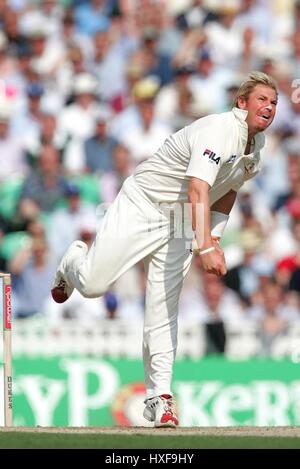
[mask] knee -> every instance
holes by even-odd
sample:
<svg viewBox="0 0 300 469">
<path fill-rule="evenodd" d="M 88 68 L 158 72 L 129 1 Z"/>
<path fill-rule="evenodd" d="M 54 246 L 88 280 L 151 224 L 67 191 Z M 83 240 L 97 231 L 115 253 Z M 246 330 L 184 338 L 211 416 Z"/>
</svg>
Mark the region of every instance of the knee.
<svg viewBox="0 0 300 469">
<path fill-rule="evenodd" d="M 95 298 L 101 296 L 100 294 L 99 294 L 93 289 L 89 287 L 85 287 L 80 290 L 81 295 L 85 298 Z"/>
</svg>

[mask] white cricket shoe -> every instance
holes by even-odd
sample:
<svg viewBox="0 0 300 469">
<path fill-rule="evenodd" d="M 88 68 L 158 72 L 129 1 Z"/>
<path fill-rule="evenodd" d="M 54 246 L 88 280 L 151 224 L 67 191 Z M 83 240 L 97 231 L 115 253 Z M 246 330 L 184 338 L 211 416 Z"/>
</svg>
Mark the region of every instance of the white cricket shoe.
<svg viewBox="0 0 300 469">
<path fill-rule="evenodd" d="M 62 303 L 66 301 L 71 295 L 75 287 L 68 285 L 66 278 L 66 268 L 68 264 L 73 258 L 78 256 L 78 254 L 86 254 L 88 249 L 86 244 L 82 241 L 78 240 L 72 243 L 62 258 L 60 263 L 56 272 L 55 278 L 51 292 L 53 300 L 58 303 Z"/>
<path fill-rule="evenodd" d="M 154 421 L 154 427 L 177 427 L 179 424 L 175 406 L 175 401 L 172 396 L 164 394 L 150 399 L 145 400 L 146 406 L 143 413 L 144 418 L 150 421 Z"/>
</svg>

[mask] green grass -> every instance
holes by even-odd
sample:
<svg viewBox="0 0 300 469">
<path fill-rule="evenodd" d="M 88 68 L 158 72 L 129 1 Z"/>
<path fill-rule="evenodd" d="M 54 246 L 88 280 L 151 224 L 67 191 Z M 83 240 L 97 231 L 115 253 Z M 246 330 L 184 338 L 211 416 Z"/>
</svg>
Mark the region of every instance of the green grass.
<svg viewBox="0 0 300 469">
<path fill-rule="evenodd" d="M 300 438 L 288 437 L 278 437 L 218 436 L 208 436 L 185 435 L 171 436 L 131 435 L 84 434 L 67 434 L 61 433 L 57 434 L 37 433 L 8 432 L 0 434 L 0 448 L 38 448 L 43 449 L 50 448 L 92 448 L 119 449 L 123 448 L 130 449 L 150 448 L 165 449 L 191 449 L 195 448 L 210 449 L 283 449 L 300 448 Z"/>
</svg>

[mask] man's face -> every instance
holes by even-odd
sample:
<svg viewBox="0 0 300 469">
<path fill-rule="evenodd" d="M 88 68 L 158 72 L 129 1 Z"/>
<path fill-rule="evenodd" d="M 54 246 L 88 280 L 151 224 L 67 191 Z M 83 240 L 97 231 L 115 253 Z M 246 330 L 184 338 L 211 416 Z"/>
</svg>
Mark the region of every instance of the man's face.
<svg viewBox="0 0 300 469">
<path fill-rule="evenodd" d="M 276 110 L 277 100 L 276 92 L 271 88 L 267 86 L 263 85 L 257 85 L 249 96 L 247 102 L 242 96 L 238 100 L 238 105 L 240 109 L 248 110 L 246 121 L 248 125 L 250 133 L 253 132 L 255 133 L 263 131 L 271 124 L 274 118 Z"/>
</svg>

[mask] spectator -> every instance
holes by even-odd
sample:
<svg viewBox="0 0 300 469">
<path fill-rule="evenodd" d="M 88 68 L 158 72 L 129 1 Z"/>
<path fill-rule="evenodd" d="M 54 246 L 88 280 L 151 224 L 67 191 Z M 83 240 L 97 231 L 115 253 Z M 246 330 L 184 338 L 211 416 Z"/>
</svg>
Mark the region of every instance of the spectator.
<svg viewBox="0 0 300 469">
<path fill-rule="evenodd" d="M 57 74 L 57 83 L 60 91 L 66 101 L 72 94 L 73 90 L 73 80 L 74 76 L 79 76 L 79 75 L 87 73 L 87 65 L 86 60 L 83 53 L 82 48 L 76 45 L 71 45 L 67 50 L 65 54 L 65 59 L 63 64 L 60 68 Z"/>
<path fill-rule="evenodd" d="M 16 64 L 14 59 L 9 56 L 7 52 L 7 39 L 4 33 L 0 30 L 0 75 L 2 80 L 8 78 L 15 73 L 16 68 Z"/>
<path fill-rule="evenodd" d="M 113 165 L 112 156 L 113 150 L 117 143 L 117 140 L 109 135 L 107 128 L 111 114 L 106 110 L 100 111 L 95 119 L 96 123 L 96 130 L 93 136 L 84 142 L 85 161 L 85 165 L 88 171 L 101 174 L 112 170 Z"/>
<path fill-rule="evenodd" d="M 49 18 L 37 11 L 37 15 L 34 15 L 30 12 L 22 18 L 20 26 L 28 40 L 33 53 L 32 62 L 32 66 L 37 73 L 44 79 L 55 77 L 56 73 L 62 62 L 64 51 L 59 46 L 56 34 L 52 35 L 51 28 L 52 26 Z"/>
<path fill-rule="evenodd" d="M 23 135 L 24 142 L 29 142 L 33 139 L 38 138 L 40 132 L 42 113 L 41 105 L 42 103 L 42 97 L 44 94 L 44 88 L 41 82 L 37 81 L 38 79 L 37 75 L 31 72 L 31 77 L 33 80 L 26 85 L 26 101 L 25 108 L 19 115 L 15 117 L 12 123 L 12 131 L 17 135 Z"/>
<path fill-rule="evenodd" d="M 151 156 L 164 142 L 167 137 L 172 133 L 172 128 L 167 125 L 160 122 L 155 116 L 154 97 L 141 99 L 138 104 L 139 122 L 136 126 L 132 126 L 130 134 L 125 135 L 121 138 L 121 142 L 128 147 L 128 148 L 136 165 L 137 164 Z M 136 90 L 136 94 L 140 91 Z"/>
<path fill-rule="evenodd" d="M 300 185 L 300 162 L 298 145 L 299 143 L 299 139 L 291 138 L 286 141 L 284 148 L 288 148 L 287 162 L 288 186 L 285 192 L 281 192 L 274 204 L 273 223 L 274 225 L 272 229 L 268 245 L 268 249 L 275 260 L 279 262 L 282 258 L 293 255 L 297 247 L 292 231 L 293 221 L 299 217 Z"/>
<path fill-rule="evenodd" d="M 45 239 L 40 238 L 35 240 L 23 250 L 17 253 L 10 263 L 9 270 L 13 275 L 13 291 L 14 305 L 13 309 L 15 318 L 26 318 L 38 314 L 42 314 L 44 310 L 45 301 L 49 294 L 51 287 L 53 274 L 55 270 L 55 265 L 49 254 L 48 248 Z"/>
<path fill-rule="evenodd" d="M 12 127 L 16 134 L 20 137 L 20 128 L 22 128 L 22 122 L 19 126 L 14 124 L 24 119 L 24 114 L 26 114 L 28 109 L 28 103 L 27 88 L 30 83 L 37 79 L 37 75 L 33 70 L 31 64 L 32 52 L 28 43 L 25 42 L 20 45 L 16 59 L 16 68 L 15 73 L 6 79 L 6 94 L 8 95 L 11 106 L 13 110 L 12 123 Z"/>
<path fill-rule="evenodd" d="M 28 170 L 25 159 L 24 145 L 20 137 L 11 134 L 11 111 L 6 103 L 0 103 L 0 155 L 2 155 L 0 169 L 0 183 L 10 178 L 24 176 Z"/>
<path fill-rule="evenodd" d="M 27 138 L 26 143 L 26 152 L 27 160 L 32 166 L 36 166 L 38 157 L 43 146 L 53 146 L 62 153 L 64 149 L 64 143 L 62 137 L 57 130 L 57 120 L 54 115 L 50 114 L 43 113 L 40 118 L 40 130 L 39 134 L 29 136 L 32 138 Z"/>
<path fill-rule="evenodd" d="M 4 15 L 3 28 L 5 32 L 7 39 L 7 51 L 11 57 L 16 57 L 19 53 L 22 48 L 23 48 L 27 41 L 25 36 L 20 32 L 19 24 L 19 20 L 17 12 L 13 11 L 12 9 L 8 9 Z"/>
<path fill-rule="evenodd" d="M 117 37 L 116 39 L 113 31 L 111 29 L 103 31 L 100 31 L 96 33 L 93 39 L 94 51 L 94 56 L 90 68 L 91 72 L 96 76 L 99 81 L 100 88 L 102 91 L 102 96 L 105 101 L 109 103 L 113 103 L 117 96 L 125 92 L 126 86 L 126 68 L 130 49 L 127 51 L 122 48 Z M 124 43 L 127 38 L 123 38 Z M 111 79 L 112 75 L 115 79 Z"/>
<path fill-rule="evenodd" d="M 143 76 L 144 72 L 144 68 L 138 55 L 132 54 L 128 60 L 125 71 L 125 80 L 126 82 L 124 90 L 119 94 L 115 96 L 111 102 L 111 106 L 113 110 L 117 113 L 121 113 L 121 111 L 125 111 L 126 108 L 130 109 L 134 104 L 134 99 L 133 90 L 134 86 Z"/>
<path fill-rule="evenodd" d="M 288 278 L 290 280 L 288 285 L 289 289 L 290 290 L 296 292 L 298 295 L 298 309 L 300 309 L 300 302 L 299 304 L 300 296 L 300 258 L 299 254 L 298 254 L 295 259 L 296 263 L 296 267 L 295 269 L 293 265 L 290 269 L 288 273 L 290 274 Z M 291 269 L 292 271 L 291 275 L 290 273 Z"/>
<path fill-rule="evenodd" d="M 260 298 L 258 304 L 252 307 L 250 307 L 247 313 L 251 319 L 258 321 L 259 325 L 260 338 L 262 342 L 262 349 L 261 353 L 264 355 L 270 355 L 272 351 L 272 344 L 276 338 L 285 333 L 289 322 L 297 320 L 299 314 L 297 310 L 287 304 L 285 295 L 283 290 L 275 281 L 271 281 L 260 290 Z"/>
<path fill-rule="evenodd" d="M 255 34 L 257 38 L 257 42 L 256 46 L 261 47 L 266 44 L 271 43 L 272 39 L 272 31 L 265 27 L 266 21 L 274 21 L 273 15 L 271 11 L 260 4 L 261 2 L 254 0 L 241 0 L 240 10 L 237 16 L 234 21 L 234 26 L 238 31 L 240 30 L 244 32 L 245 30 L 250 28 Z"/>
<path fill-rule="evenodd" d="M 5 223 L 0 214 L 0 271 L 2 272 L 6 272 L 7 270 L 7 266 L 6 259 L 2 256 L 1 251 L 1 247 L 3 239 L 4 233 L 5 227 L 6 229 Z"/>
<path fill-rule="evenodd" d="M 56 36 L 59 32 L 61 28 L 61 24 L 63 12 L 62 6 L 58 0 L 44 0 L 40 2 L 39 15 L 43 19 L 47 22 L 47 30 L 50 36 L 52 37 Z"/>
<path fill-rule="evenodd" d="M 46 239 L 46 231 L 45 227 L 43 223 L 37 219 L 36 220 L 32 220 L 28 222 L 26 228 L 26 232 L 30 238 L 34 241 L 36 239 Z"/>
<path fill-rule="evenodd" d="M 239 11 L 239 0 L 225 0 L 217 4 L 218 21 L 210 22 L 206 24 L 205 29 L 208 39 L 207 43 L 212 55 L 212 60 L 218 65 L 223 67 L 223 69 L 237 69 L 243 52 L 243 45 L 241 39 L 241 35 L 238 29 L 233 25 Z"/>
<path fill-rule="evenodd" d="M 79 187 L 72 183 L 67 183 L 64 189 L 64 195 L 67 200 L 67 207 L 59 208 L 53 212 L 49 226 L 48 233 L 51 252 L 56 260 L 59 261 L 68 245 L 75 240 L 80 238 L 82 227 L 82 225 L 87 219 L 96 227 L 97 222 L 95 210 L 94 206 L 85 203 L 81 200 Z M 66 226 L 68 226 L 68 230 L 66 230 Z"/>
<path fill-rule="evenodd" d="M 244 303 L 246 305 L 251 303 L 251 299 L 258 289 L 260 285 L 261 261 L 264 263 L 263 276 L 271 277 L 273 272 L 272 267 L 265 257 L 261 259 L 259 255 L 259 251 L 262 251 L 263 245 L 263 236 L 259 224 L 252 226 L 244 227 L 240 234 L 240 244 L 242 249 L 243 255 L 241 262 L 229 270 L 225 278 L 225 284 L 230 288 L 237 292 Z"/>
<path fill-rule="evenodd" d="M 224 323 L 220 315 L 220 303 L 223 291 L 223 285 L 221 281 L 216 282 L 211 278 L 208 280 L 204 274 L 203 281 L 203 294 L 206 305 L 210 315 L 207 319 L 205 325 L 206 355 L 215 354 L 224 354 L 226 345 L 226 336 Z"/>
<path fill-rule="evenodd" d="M 247 319 L 244 314 L 242 306 L 238 297 L 232 290 L 226 287 L 223 280 L 211 274 L 206 274 L 202 273 L 199 277 L 200 270 L 196 259 L 195 261 L 198 273 L 198 282 L 184 293 L 180 309 L 180 319 L 185 323 L 195 324 L 199 323 L 206 324 L 223 321 L 224 323 L 229 322 L 233 323 L 242 322 Z"/>
<path fill-rule="evenodd" d="M 84 59 L 91 59 L 93 52 L 93 47 L 92 40 L 89 36 L 82 34 L 76 30 L 74 15 L 74 7 L 67 7 L 64 12 L 62 19 L 62 22 L 60 30 L 60 35 L 59 39 L 62 46 L 66 52 L 72 49 L 78 49 L 82 52 Z"/>
<path fill-rule="evenodd" d="M 127 97 L 128 101 L 127 105 L 124 110 L 120 112 L 112 119 L 110 127 L 111 134 L 119 141 L 127 137 L 133 127 L 141 126 L 139 107 L 144 100 L 154 99 L 159 89 L 159 84 L 154 77 L 143 77 L 138 80 L 136 74 L 141 75 L 143 69 L 137 61 L 136 65 L 133 58 L 133 61 L 131 65 L 135 68 L 135 72 L 128 81 L 131 89 L 131 96 Z"/>
<path fill-rule="evenodd" d="M 111 12 L 110 3 L 105 0 L 91 0 L 90 2 L 86 2 L 78 6 L 75 10 L 75 14 L 76 26 L 79 32 L 88 35 L 92 36 L 100 30 L 106 30 L 109 26 L 110 23 L 109 16 Z"/>
<path fill-rule="evenodd" d="M 126 178 L 133 172 L 134 163 L 132 160 L 131 155 L 127 147 L 121 144 L 119 144 L 114 147 L 112 154 L 112 164 L 113 168 L 112 171 L 105 174 L 101 177 L 100 182 L 101 199 L 106 203 L 110 203 L 113 202 L 121 187 Z"/>
<path fill-rule="evenodd" d="M 175 69 L 175 81 L 161 88 L 157 95 L 155 105 L 155 110 L 157 117 L 168 124 L 172 128 L 180 130 L 179 129 L 192 122 L 194 116 L 192 113 L 192 106 L 195 102 L 195 97 L 193 94 L 190 84 L 190 78 L 193 72 L 192 67 L 185 66 Z"/>
<path fill-rule="evenodd" d="M 95 119 L 100 107 L 97 102 L 98 88 L 98 81 L 91 75 L 83 72 L 75 77 L 73 89 L 75 101 L 63 109 L 58 121 L 58 130 L 63 137 L 66 144 L 63 163 L 67 170 L 72 173 L 79 173 L 83 171 L 85 165 L 83 149 L 83 144 L 85 140 L 92 136 L 95 128 Z"/>
<path fill-rule="evenodd" d="M 172 68 L 173 66 L 173 60 L 180 48 L 183 40 L 184 35 L 184 31 L 178 27 L 176 13 L 171 10 L 174 5 L 176 9 L 176 2 L 167 2 L 159 5 L 159 10 L 157 16 L 157 27 L 160 33 L 159 37 L 158 46 L 158 51 L 165 56 L 166 56 L 171 60 Z"/>
<path fill-rule="evenodd" d="M 291 102 L 292 114 L 292 118 L 291 125 L 294 133 L 299 137 L 300 137 L 300 101 L 296 95 L 296 98 L 292 99 Z"/>
<path fill-rule="evenodd" d="M 276 277 L 278 282 L 282 287 L 287 288 L 293 291 L 300 293 L 299 273 L 300 271 L 300 212 L 298 204 L 293 208 L 295 217 L 292 222 L 291 238 L 294 243 L 294 251 L 291 255 L 284 257 L 278 262 L 277 267 L 277 275 Z"/>
<path fill-rule="evenodd" d="M 213 17 L 208 12 L 205 7 L 205 2 L 202 0 L 193 0 L 187 9 L 182 13 L 177 16 L 177 22 L 180 28 L 185 30 L 192 28 L 201 28 L 208 21 Z M 216 19 L 215 16 L 212 18 Z"/>
<path fill-rule="evenodd" d="M 285 152 L 287 161 L 286 164 L 286 172 L 288 176 L 288 182 L 289 186 L 286 192 L 279 195 L 273 207 L 275 211 L 277 211 L 286 205 L 289 200 L 295 197 L 299 190 L 298 185 L 300 178 L 300 138 L 294 136 L 285 140 L 282 146 Z"/>
<path fill-rule="evenodd" d="M 57 150 L 52 146 L 46 146 L 41 149 L 40 157 L 39 155 L 37 168 L 32 170 L 31 172 L 24 182 L 20 199 L 20 205 L 19 209 L 22 216 L 26 219 L 30 220 L 35 219 L 40 213 L 42 211 L 49 213 L 53 211 L 63 196 L 66 182 L 61 170 L 60 156 Z"/>
<path fill-rule="evenodd" d="M 197 52 L 196 63 L 196 73 L 192 75 L 190 82 L 190 87 L 193 94 L 202 107 L 202 111 L 201 115 L 205 115 L 211 112 L 220 112 L 225 108 L 227 100 L 226 87 L 234 81 L 235 77 L 232 71 L 227 68 L 217 66 L 210 51 L 207 47 L 203 47 Z"/>
<path fill-rule="evenodd" d="M 146 71 L 146 75 L 152 75 L 156 77 L 159 81 L 160 85 L 163 86 L 169 83 L 173 80 L 174 73 L 170 57 L 168 55 L 164 54 L 159 51 L 159 36 L 160 38 L 159 30 L 154 26 L 146 26 L 142 31 L 142 41 L 141 52 Z"/>
</svg>

